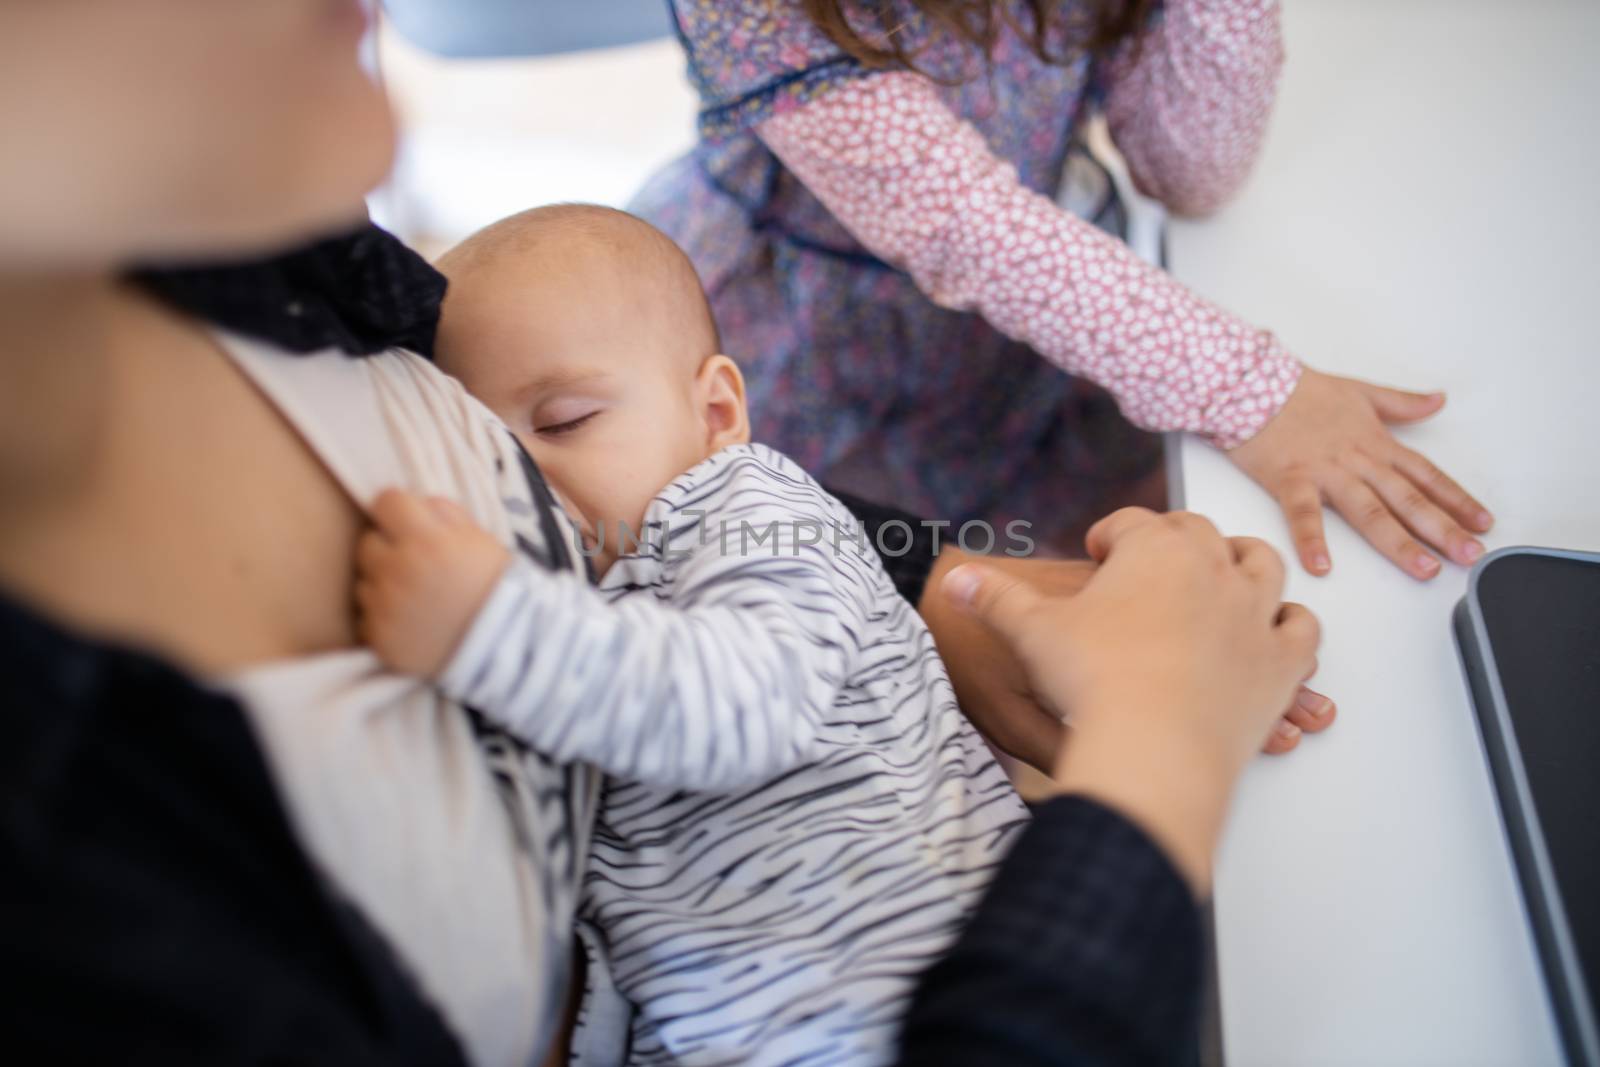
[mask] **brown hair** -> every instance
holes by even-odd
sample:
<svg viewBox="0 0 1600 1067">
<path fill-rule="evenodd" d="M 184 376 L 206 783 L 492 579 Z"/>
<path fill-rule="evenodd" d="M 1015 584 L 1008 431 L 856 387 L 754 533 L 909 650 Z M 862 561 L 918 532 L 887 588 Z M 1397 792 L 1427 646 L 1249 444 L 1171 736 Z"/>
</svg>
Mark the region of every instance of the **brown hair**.
<svg viewBox="0 0 1600 1067">
<path fill-rule="evenodd" d="M 969 44 L 988 58 L 1004 27 L 1009 26 L 1025 39 L 1042 62 L 1064 64 L 1080 54 L 1103 55 L 1145 26 L 1157 0 L 1028 0 L 1016 6 L 1006 0 L 910 0 L 911 5 L 938 31 Z M 803 9 L 812 22 L 843 50 L 868 67 L 919 69 L 916 60 L 920 48 L 907 48 L 899 6 L 889 0 L 802 0 Z M 859 16 L 857 21 L 872 21 L 883 44 L 869 42 L 852 24 L 851 15 Z M 1051 55 L 1050 41 L 1057 22 L 1066 30 L 1064 54 Z M 1026 7 L 1031 25 L 1021 25 L 1011 12 L 1014 6 Z"/>
</svg>

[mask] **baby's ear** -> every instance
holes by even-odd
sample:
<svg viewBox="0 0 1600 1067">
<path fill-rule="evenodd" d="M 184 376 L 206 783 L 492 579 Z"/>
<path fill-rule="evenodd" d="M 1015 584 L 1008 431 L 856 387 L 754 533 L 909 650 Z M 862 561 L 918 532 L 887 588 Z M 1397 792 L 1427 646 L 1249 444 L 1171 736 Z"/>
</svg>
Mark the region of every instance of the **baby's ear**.
<svg viewBox="0 0 1600 1067">
<path fill-rule="evenodd" d="M 708 451 L 714 452 L 730 445 L 749 443 L 750 433 L 743 376 L 735 362 L 725 355 L 718 354 L 705 358 L 697 373 L 695 384 L 696 399 L 706 428 Z"/>
</svg>

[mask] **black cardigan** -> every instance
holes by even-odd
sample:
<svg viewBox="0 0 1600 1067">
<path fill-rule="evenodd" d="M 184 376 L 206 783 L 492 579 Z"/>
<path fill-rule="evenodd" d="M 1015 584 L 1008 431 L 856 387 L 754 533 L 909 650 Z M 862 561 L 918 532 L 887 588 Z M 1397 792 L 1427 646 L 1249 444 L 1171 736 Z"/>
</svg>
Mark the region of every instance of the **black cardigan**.
<svg viewBox="0 0 1600 1067">
<path fill-rule="evenodd" d="M 204 1063 L 451 1064 L 464 1062 L 458 1043 L 359 911 L 331 897 L 296 840 L 260 749 L 239 707 L 145 654 L 79 638 L 0 596 L 0 966 L 0 1030 L 13 1050 L 35 1049 L 40 1063 Z M 958 1067 L 1184 1063 L 1194 1060 L 1201 954 L 1198 912 L 1185 884 L 1152 841 L 1120 815 L 1083 797 L 1064 797 L 1043 805 L 1003 866 L 969 928 L 923 979 L 905 1024 L 901 1064 Z M 397 344 L 428 351 L 444 280 L 382 231 L 372 228 L 266 264 L 143 275 L 152 290 L 199 316 L 302 352 L 336 345 L 356 355 Z M 924 541 L 900 558 L 896 584 L 915 602 L 934 556 Z M 869 525 L 898 516 L 863 504 Z"/>
</svg>

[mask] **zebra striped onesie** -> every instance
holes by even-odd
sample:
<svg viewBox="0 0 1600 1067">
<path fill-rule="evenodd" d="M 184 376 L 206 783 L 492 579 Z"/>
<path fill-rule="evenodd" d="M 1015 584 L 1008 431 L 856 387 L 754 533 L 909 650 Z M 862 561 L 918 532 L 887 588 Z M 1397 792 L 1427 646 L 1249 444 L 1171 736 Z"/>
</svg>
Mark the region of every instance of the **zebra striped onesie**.
<svg viewBox="0 0 1600 1067">
<path fill-rule="evenodd" d="M 981 738 L 961 714 L 928 630 L 891 581 L 851 514 L 793 462 L 761 444 L 721 450 L 670 484 L 648 507 L 638 552 L 618 559 L 596 591 L 574 578 L 515 563 L 490 595 L 442 678 L 444 689 L 559 760 L 588 760 L 607 774 L 581 908 L 593 930 L 591 990 L 621 994 L 633 1021 L 610 1061 L 634 1064 L 878 1064 L 890 1060 L 914 980 L 950 945 L 1026 817 L 1025 809 Z"/>
</svg>

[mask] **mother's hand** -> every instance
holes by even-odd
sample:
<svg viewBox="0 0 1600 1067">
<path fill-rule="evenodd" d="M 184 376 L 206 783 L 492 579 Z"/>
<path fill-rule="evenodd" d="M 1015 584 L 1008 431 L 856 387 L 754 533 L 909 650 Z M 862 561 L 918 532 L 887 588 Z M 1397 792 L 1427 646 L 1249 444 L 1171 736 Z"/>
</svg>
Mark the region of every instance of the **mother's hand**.
<svg viewBox="0 0 1600 1067">
<path fill-rule="evenodd" d="M 943 576 L 942 590 L 1007 642 L 1049 707 L 1073 709 L 1073 738 L 1062 746 L 1053 774 L 1060 789 L 1094 796 L 1145 826 L 1202 895 L 1209 888 L 1211 861 L 1234 782 L 1312 666 L 1320 630 L 1304 607 L 1280 603 L 1285 571 L 1277 554 L 1263 542 L 1248 538 L 1224 539 L 1204 518 L 1184 513 L 1159 515 L 1140 509 L 1123 509 L 1090 530 L 1089 549 L 1104 564 L 1074 596 L 1051 596 L 985 563 L 962 566 Z"/>
<path fill-rule="evenodd" d="M 1079 592 L 1099 567 L 1093 561 L 970 555 L 952 546 L 943 549 L 934 564 L 919 609 L 932 633 L 964 713 L 995 746 L 1046 774 L 1052 770 L 1067 732 L 1061 718 L 1038 697 L 1014 646 L 971 614 L 959 610 L 938 591 L 944 575 L 962 563 L 976 561 L 1016 579 L 1045 596 L 1069 597 Z M 1330 698 L 1302 686 L 1290 707 L 1262 747 L 1272 755 L 1284 754 L 1296 748 L 1303 733 L 1321 732 L 1335 721 L 1337 708 Z"/>
<path fill-rule="evenodd" d="M 1439 561 L 1418 542 L 1426 542 L 1457 563 L 1470 566 L 1485 550 L 1473 534 L 1486 532 L 1494 521 L 1486 508 L 1424 456 L 1399 444 L 1386 425 L 1412 423 L 1433 415 L 1444 405 L 1443 395 L 1410 393 L 1307 370 L 1282 410 L 1252 438 L 1228 452 L 1230 459 L 1272 494 L 1286 514 L 1297 552 L 1305 569 L 1320 576 L 1332 568 L 1323 530 L 1323 503 L 1328 502 L 1380 552 L 1415 578 L 1427 580 L 1439 573 Z"/>
</svg>

